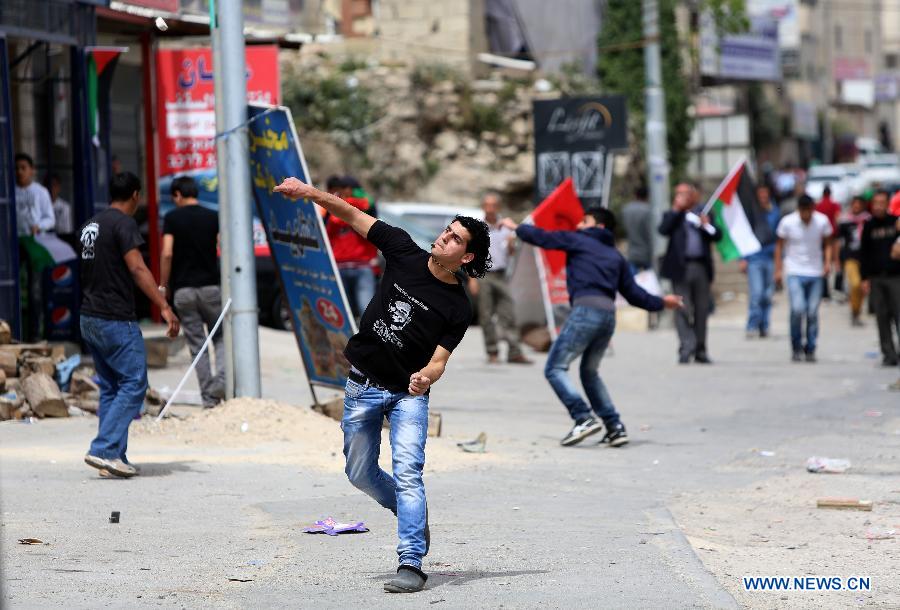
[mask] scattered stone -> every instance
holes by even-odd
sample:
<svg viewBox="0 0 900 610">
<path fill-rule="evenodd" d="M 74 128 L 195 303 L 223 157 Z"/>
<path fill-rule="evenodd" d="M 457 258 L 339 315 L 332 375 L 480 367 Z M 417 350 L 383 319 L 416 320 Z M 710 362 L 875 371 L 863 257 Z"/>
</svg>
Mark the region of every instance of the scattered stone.
<svg viewBox="0 0 900 610">
<path fill-rule="evenodd" d="M 31 408 L 39 417 L 68 417 L 68 410 L 59 388 L 53 378 L 44 373 L 36 372 L 23 380 L 22 387 L 26 400 Z"/>
<path fill-rule="evenodd" d="M 4 320 L 0 320 L 0 345 L 9 344 L 12 339 L 11 329 L 8 323 Z"/>
</svg>

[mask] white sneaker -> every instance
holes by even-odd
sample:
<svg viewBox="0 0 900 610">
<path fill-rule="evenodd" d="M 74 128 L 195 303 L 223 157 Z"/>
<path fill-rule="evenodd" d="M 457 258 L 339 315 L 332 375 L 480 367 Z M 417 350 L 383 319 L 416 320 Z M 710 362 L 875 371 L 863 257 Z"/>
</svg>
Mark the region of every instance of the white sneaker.
<svg viewBox="0 0 900 610">
<path fill-rule="evenodd" d="M 576 424 L 564 438 L 560 441 L 560 445 L 567 446 L 575 445 L 588 437 L 603 430 L 603 423 L 595 418 L 592 417 L 579 424 Z"/>
<path fill-rule="evenodd" d="M 84 458 L 85 463 L 102 471 L 104 470 L 113 475 L 124 478 L 128 478 L 134 476 L 137 472 L 135 468 L 119 459 L 108 459 L 88 454 Z"/>
</svg>

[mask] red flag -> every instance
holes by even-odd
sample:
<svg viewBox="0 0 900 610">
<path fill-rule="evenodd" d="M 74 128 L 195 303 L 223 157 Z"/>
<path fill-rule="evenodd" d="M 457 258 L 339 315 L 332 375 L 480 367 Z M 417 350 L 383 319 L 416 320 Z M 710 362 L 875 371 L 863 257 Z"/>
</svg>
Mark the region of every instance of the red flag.
<svg viewBox="0 0 900 610">
<path fill-rule="evenodd" d="M 546 230 L 574 230 L 584 217 L 584 211 L 581 203 L 574 189 L 573 181 L 570 176 L 558 186 L 544 201 L 540 203 L 531 215 L 532 220 L 536 226 Z M 564 269 L 566 258 L 564 252 L 556 250 L 547 250 L 544 255 L 551 274 L 557 274 Z"/>
</svg>

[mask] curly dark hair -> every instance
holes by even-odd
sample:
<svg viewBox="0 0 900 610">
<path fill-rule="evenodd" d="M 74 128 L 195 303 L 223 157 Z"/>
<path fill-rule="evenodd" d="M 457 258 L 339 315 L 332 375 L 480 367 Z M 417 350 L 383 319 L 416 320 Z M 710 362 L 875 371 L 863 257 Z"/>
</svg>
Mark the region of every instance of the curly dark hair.
<svg viewBox="0 0 900 610">
<path fill-rule="evenodd" d="M 490 231 L 488 225 L 483 221 L 469 216 L 457 215 L 452 222 L 459 222 L 470 234 L 466 252 L 474 254 L 474 259 L 460 267 L 468 276 L 474 278 L 482 278 L 492 266 L 492 262 L 489 250 L 490 246 Z"/>
</svg>

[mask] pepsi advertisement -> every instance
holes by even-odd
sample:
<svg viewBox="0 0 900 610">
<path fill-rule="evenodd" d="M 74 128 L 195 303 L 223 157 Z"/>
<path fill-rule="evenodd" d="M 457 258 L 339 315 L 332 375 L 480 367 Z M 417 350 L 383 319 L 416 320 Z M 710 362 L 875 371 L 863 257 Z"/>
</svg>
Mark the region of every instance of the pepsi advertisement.
<svg viewBox="0 0 900 610">
<path fill-rule="evenodd" d="M 79 339 L 78 308 L 80 300 L 80 291 L 78 281 L 78 263 L 77 259 L 51 266 L 43 271 L 44 319 L 44 337 L 51 341 L 71 341 L 76 343 Z"/>
<path fill-rule="evenodd" d="M 252 188 L 257 208 L 278 273 L 285 301 L 290 305 L 292 325 L 310 383 L 343 389 L 350 365 L 342 354 L 355 328 L 318 207 L 308 200 L 294 201 L 272 190 L 286 178 L 294 177 L 308 183 L 309 176 L 289 108 L 255 105 L 248 106 L 248 134 Z"/>
</svg>

